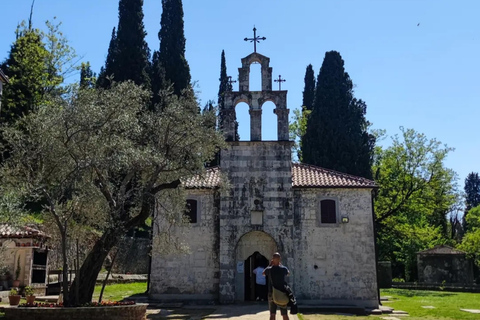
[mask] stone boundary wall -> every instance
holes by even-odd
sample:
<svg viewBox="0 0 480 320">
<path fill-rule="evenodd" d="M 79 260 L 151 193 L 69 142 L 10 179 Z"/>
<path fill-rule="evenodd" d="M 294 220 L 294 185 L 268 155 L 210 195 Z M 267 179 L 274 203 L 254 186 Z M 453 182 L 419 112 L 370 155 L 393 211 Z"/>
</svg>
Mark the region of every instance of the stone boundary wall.
<svg viewBox="0 0 480 320">
<path fill-rule="evenodd" d="M 70 308 L 35 308 L 31 307 L 5 308 L 5 320 L 22 320 L 26 319 L 43 320 L 49 320 L 53 319 L 58 320 L 112 320 L 144 320 L 147 306 L 146 304 L 138 304 L 134 305 L 122 306 L 90 307 Z"/>
</svg>

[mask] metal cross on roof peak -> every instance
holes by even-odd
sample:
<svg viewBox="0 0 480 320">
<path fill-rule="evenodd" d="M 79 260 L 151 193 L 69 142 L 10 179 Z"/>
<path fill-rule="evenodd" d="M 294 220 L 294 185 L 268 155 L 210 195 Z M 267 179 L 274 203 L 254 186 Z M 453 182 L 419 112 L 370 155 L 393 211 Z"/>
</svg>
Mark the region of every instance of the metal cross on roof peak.
<svg viewBox="0 0 480 320">
<path fill-rule="evenodd" d="M 232 87 L 232 84 L 237 82 L 236 80 L 232 80 L 232 76 L 228 76 L 227 79 L 228 79 L 227 82 L 228 82 L 230 87 Z"/>
<path fill-rule="evenodd" d="M 260 41 L 266 40 L 266 37 L 260 37 L 256 35 L 256 31 L 257 31 L 256 27 L 254 26 L 253 30 L 254 34 L 254 37 L 252 38 L 244 38 L 244 41 L 249 41 L 254 43 L 254 53 L 256 53 L 256 46 L 257 42 L 260 43 Z"/>
<path fill-rule="evenodd" d="M 274 81 L 279 83 L 279 91 L 281 91 L 281 86 L 282 82 L 286 82 L 286 79 L 282 79 L 280 74 L 279 77 L 279 78 L 274 80 Z"/>
</svg>

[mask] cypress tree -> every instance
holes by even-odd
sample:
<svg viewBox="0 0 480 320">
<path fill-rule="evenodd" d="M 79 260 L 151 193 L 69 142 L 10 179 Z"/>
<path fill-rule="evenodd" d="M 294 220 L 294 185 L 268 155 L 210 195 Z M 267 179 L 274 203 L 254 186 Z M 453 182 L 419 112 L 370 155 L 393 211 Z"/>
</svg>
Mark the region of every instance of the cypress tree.
<svg viewBox="0 0 480 320">
<path fill-rule="evenodd" d="M 303 93 L 303 104 L 302 104 L 306 109 L 307 110 L 312 110 L 314 101 L 315 93 L 315 79 L 314 72 L 313 68 L 311 64 L 309 64 L 306 69 L 305 77 L 304 79 L 305 87 Z"/>
<path fill-rule="evenodd" d="M 116 53 L 112 71 L 115 81 L 120 82 L 131 80 L 138 85 L 143 85 L 150 89 L 150 78 L 148 73 L 150 56 L 148 46 L 145 40 L 146 33 L 143 22 L 144 15 L 143 12 L 143 0 L 119 0 L 119 20 L 116 38 Z"/>
<path fill-rule="evenodd" d="M 5 87 L 2 98 L 1 122 L 13 122 L 19 118 L 29 113 L 45 101 L 46 95 L 46 89 L 50 84 L 47 77 L 48 73 L 47 59 L 49 54 L 42 41 L 42 35 L 38 29 L 26 28 L 20 30 L 21 25 L 17 31 L 17 40 L 12 44 L 11 49 L 7 58 L 0 67 L 9 77 L 9 83 Z"/>
<path fill-rule="evenodd" d="M 89 62 L 85 63 L 81 63 L 80 77 L 80 81 L 79 83 L 80 89 L 86 89 L 93 88 L 95 84 L 95 75 L 92 71 Z"/>
<path fill-rule="evenodd" d="M 100 71 L 97 83 L 97 87 L 108 88 L 111 82 L 106 78 L 113 77 L 113 81 L 120 82 L 131 80 L 136 84 L 145 86 L 147 88 L 151 87 L 149 70 L 150 68 L 150 52 L 147 44 L 145 40 L 146 33 L 143 22 L 143 0 L 119 0 L 119 20 L 117 29 L 113 29 L 105 65 Z"/>
<path fill-rule="evenodd" d="M 227 72 L 225 53 L 222 49 L 221 58 L 221 66 L 220 75 L 219 82 L 220 80 L 218 95 L 219 119 L 219 126 L 220 130 L 223 130 L 223 123 L 225 116 L 225 103 L 224 99 L 225 93 L 233 90 L 233 87 L 229 79 Z M 238 123 L 236 119 L 236 115 L 234 113 L 235 131 L 236 141 L 239 141 L 240 139 L 238 131 Z"/>
<path fill-rule="evenodd" d="M 468 231 L 468 226 L 465 218 L 468 214 L 471 209 L 480 205 L 480 178 L 478 173 L 471 172 L 465 180 L 464 190 L 465 194 L 465 202 L 466 206 L 463 220 L 463 224 L 464 232 Z"/>
<path fill-rule="evenodd" d="M 354 97 L 353 86 L 351 79 L 344 69 L 344 62 L 339 53 L 335 51 L 326 52 L 320 72 L 318 76 L 314 102 L 311 115 L 308 117 L 306 132 L 302 138 L 301 149 L 304 162 L 334 170 L 368 178 L 372 178 L 371 167 L 375 138 L 368 133 L 369 122 L 365 119 L 366 109 L 365 102 Z"/>
<path fill-rule="evenodd" d="M 110 80 L 106 78 L 113 76 L 113 65 L 115 64 L 115 60 L 117 47 L 117 37 L 116 28 L 114 27 L 112 31 L 111 38 L 105 63 L 105 66 L 101 68 L 96 84 L 97 87 L 102 88 L 108 88 L 110 85 Z"/>
<path fill-rule="evenodd" d="M 173 91 L 176 95 L 180 95 L 183 90 L 191 88 L 190 83 L 191 78 L 189 66 L 185 56 L 185 42 L 182 0 L 162 0 L 161 28 L 158 35 L 160 42 L 160 49 L 154 58 L 152 86 L 156 91 L 159 88 L 165 88 L 172 86 Z"/>
</svg>

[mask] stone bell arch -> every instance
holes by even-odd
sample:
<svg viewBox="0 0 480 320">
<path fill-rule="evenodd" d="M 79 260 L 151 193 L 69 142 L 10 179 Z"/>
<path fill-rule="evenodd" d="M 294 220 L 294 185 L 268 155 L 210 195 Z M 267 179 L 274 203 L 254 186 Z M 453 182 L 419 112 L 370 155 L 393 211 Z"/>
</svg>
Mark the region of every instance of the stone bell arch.
<svg viewBox="0 0 480 320">
<path fill-rule="evenodd" d="M 225 106 L 223 124 L 223 129 L 227 141 L 234 141 L 236 136 L 235 133 L 236 127 L 235 118 L 235 108 L 238 103 L 245 102 L 249 106 L 250 122 L 250 141 L 262 141 L 262 107 L 265 102 L 270 101 L 275 104 L 274 112 L 277 116 L 277 140 L 282 141 L 289 141 L 288 119 L 289 109 L 287 109 L 287 90 L 272 90 L 272 83 L 273 79 L 272 74 L 273 70 L 270 66 L 270 58 L 255 52 L 241 59 L 242 65 L 239 69 L 239 91 L 225 92 Z M 262 91 L 250 91 L 250 65 L 258 62 L 261 66 Z"/>
</svg>

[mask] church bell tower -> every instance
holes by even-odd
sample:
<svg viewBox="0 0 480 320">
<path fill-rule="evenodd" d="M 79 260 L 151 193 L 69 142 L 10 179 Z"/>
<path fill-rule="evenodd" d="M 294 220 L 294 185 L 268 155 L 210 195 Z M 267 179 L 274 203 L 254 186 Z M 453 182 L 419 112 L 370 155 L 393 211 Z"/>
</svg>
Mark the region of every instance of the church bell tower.
<svg viewBox="0 0 480 320">
<path fill-rule="evenodd" d="M 239 70 L 239 91 L 225 92 L 225 117 L 223 120 L 223 128 L 227 141 L 234 141 L 236 129 L 235 116 L 235 107 L 239 102 L 244 102 L 249 106 L 250 122 L 250 141 L 262 141 L 262 106 L 265 102 L 270 101 L 274 103 L 276 107 L 273 112 L 277 115 L 277 136 L 279 141 L 289 141 L 289 126 L 288 119 L 289 109 L 287 109 L 287 90 L 281 90 L 281 83 L 286 80 L 280 78 L 274 81 L 279 83 L 279 90 L 272 90 L 272 69 L 269 65 L 271 59 L 256 52 L 256 45 L 258 41 L 266 39 L 256 36 L 256 28 L 254 28 L 254 38 L 245 38 L 245 40 L 254 42 L 254 52 L 241 60 L 242 66 Z M 249 91 L 250 65 L 258 62 L 261 66 L 261 81 L 262 91 Z"/>
<path fill-rule="evenodd" d="M 257 37 L 254 28 L 254 38 L 244 40 L 254 42 L 254 52 L 242 59 L 242 65 L 239 69 L 239 91 L 225 92 L 223 116 L 223 129 L 228 145 L 226 149 L 220 151 L 220 169 L 227 177 L 229 181 L 228 189 L 221 193 L 219 223 L 220 278 L 219 282 L 220 302 L 225 303 L 248 300 L 250 288 L 246 285 L 250 280 L 252 263 L 248 263 L 253 255 L 258 253 L 268 260 L 275 251 L 281 251 L 285 264 L 294 266 L 294 232 L 291 149 L 293 142 L 289 141 L 287 98 L 287 90 L 281 90 L 282 78 L 278 77 L 279 90 L 272 90 L 273 78 L 269 58 L 256 52 L 256 43 L 264 38 Z M 236 135 L 235 106 L 242 101 L 249 105 L 250 123 L 250 141 L 235 141 Z M 275 103 L 274 112 L 277 116 L 277 125 L 270 129 L 277 131 L 277 141 L 262 141 L 262 105 L 268 101 Z M 262 91 L 250 91 L 249 77 L 251 63 L 259 63 L 261 67 Z"/>
</svg>

